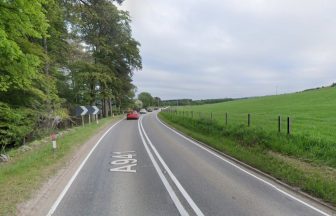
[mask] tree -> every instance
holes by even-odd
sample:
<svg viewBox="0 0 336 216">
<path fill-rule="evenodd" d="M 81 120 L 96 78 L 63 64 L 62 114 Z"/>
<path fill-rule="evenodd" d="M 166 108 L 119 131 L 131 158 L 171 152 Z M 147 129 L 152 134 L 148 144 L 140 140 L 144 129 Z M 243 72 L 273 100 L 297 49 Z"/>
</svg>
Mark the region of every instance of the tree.
<svg viewBox="0 0 336 216">
<path fill-rule="evenodd" d="M 112 101 L 122 110 L 134 105 L 135 87 L 132 83 L 133 70 L 141 69 L 142 65 L 139 50 L 140 45 L 132 36 L 130 25 L 131 20 L 128 13 L 120 10 L 115 6 L 114 2 L 121 4 L 124 0 L 36 0 L 32 1 L 18 0 L 16 1 L 0 1 L 0 142 L 0 146 L 11 144 L 19 144 L 36 131 L 48 130 L 52 128 L 54 119 L 67 118 L 69 110 L 78 105 L 100 105 L 105 116 L 111 111 Z"/>
<path fill-rule="evenodd" d="M 155 97 L 153 98 L 155 105 L 159 107 L 161 103 L 161 99 L 159 97 Z"/>
<path fill-rule="evenodd" d="M 154 104 L 154 100 L 150 93 L 146 92 L 143 92 L 138 95 L 138 100 L 142 101 L 143 105 L 143 107 L 149 107 L 153 105 Z"/>
<path fill-rule="evenodd" d="M 44 75 L 41 71 L 42 63 L 46 56 L 41 46 L 38 41 L 47 36 L 47 32 L 49 27 L 44 11 L 43 6 L 45 2 L 44 0 L 31 1 L 1 1 L 0 6 L 0 87 L 0 113 L 1 117 L 0 130 L 0 138 L 2 145 L 14 143 L 18 143 L 24 139 L 24 136 L 33 131 L 37 124 L 37 118 L 41 107 L 47 98 L 58 98 L 55 94 L 49 95 L 46 93 L 50 85 L 52 90 L 54 90 L 53 82 L 49 82 L 49 78 Z M 2 143 L 4 139 L 6 142 Z"/>
<path fill-rule="evenodd" d="M 130 24 L 129 26 L 130 19 L 128 13 L 117 9 L 115 5 L 109 1 L 105 0 L 87 0 L 78 2 L 75 8 L 79 11 L 78 16 L 78 25 L 75 26 L 78 33 L 78 37 L 88 45 L 87 49 L 92 58 L 91 64 L 95 67 L 104 68 L 101 70 L 97 70 L 96 79 L 93 80 L 96 84 L 91 86 L 91 91 L 94 88 L 98 89 L 97 94 L 99 94 L 103 110 L 103 115 L 107 115 L 109 105 L 113 99 L 119 108 L 124 107 L 133 102 L 131 96 L 134 85 L 131 85 L 133 70 L 141 69 L 142 66 L 139 51 L 140 44 L 132 38 Z M 105 79 L 97 79 L 99 75 Z M 111 80 L 106 78 L 111 76 Z"/>
<path fill-rule="evenodd" d="M 42 0 L 37 0 L 32 2 L 22 1 L 3 1 L 0 4 L 0 12 L 1 16 L 0 23 L 0 73 L 0 91 L 2 94 L 7 92 L 12 88 L 19 90 L 26 90 L 28 89 L 33 92 L 37 90 L 33 84 L 34 79 L 39 79 L 38 70 L 41 63 L 40 57 L 43 56 L 42 49 L 34 44 L 31 39 L 34 38 L 40 39 L 47 34 L 48 23 L 42 9 Z"/>
<path fill-rule="evenodd" d="M 135 99 L 135 108 L 139 110 L 139 109 L 143 108 L 143 104 L 142 101 L 137 99 L 136 101 Z"/>
</svg>

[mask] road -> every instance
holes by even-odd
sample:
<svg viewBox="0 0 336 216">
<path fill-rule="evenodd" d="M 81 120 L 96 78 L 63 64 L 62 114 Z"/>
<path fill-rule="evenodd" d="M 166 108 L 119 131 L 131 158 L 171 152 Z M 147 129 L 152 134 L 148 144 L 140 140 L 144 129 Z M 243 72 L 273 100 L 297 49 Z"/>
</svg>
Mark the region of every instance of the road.
<svg viewBox="0 0 336 216">
<path fill-rule="evenodd" d="M 212 151 L 207 148 L 180 135 L 160 122 L 155 112 L 141 116 L 140 120 L 131 121 L 123 120 L 114 125 L 96 145 L 55 202 L 48 215 L 76 216 L 89 215 L 142 215 L 146 216 L 171 215 L 268 215 L 332 215 L 329 210 L 286 189 L 271 180 L 257 174 Z"/>
</svg>

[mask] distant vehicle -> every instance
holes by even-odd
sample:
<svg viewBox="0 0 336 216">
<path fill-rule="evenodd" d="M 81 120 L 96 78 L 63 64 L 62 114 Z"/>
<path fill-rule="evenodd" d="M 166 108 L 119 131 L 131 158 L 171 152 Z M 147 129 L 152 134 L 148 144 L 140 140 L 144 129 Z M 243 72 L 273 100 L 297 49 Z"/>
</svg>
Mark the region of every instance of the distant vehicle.
<svg viewBox="0 0 336 216">
<path fill-rule="evenodd" d="M 140 116 L 138 112 L 136 111 L 131 111 L 133 112 L 129 112 L 127 115 L 127 120 L 132 120 L 132 119 L 136 120 L 139 119 Z"/>
<path fill-rule="evenodd" d="M 140 114 L 146 114 L 147 113 L 146 109 L 141 109 L 140 112 Z"/>
<path fill-rule="evenodd" d="M 160 108 L 156 107 L 155 106 L 154 110 L 158 110 Z"/>
<path fill-rule="evenodd" d="M 149 112 L 152 112 L 154 110 L 151 108 L 147 108 L 148 113 Z"/>
</svg>

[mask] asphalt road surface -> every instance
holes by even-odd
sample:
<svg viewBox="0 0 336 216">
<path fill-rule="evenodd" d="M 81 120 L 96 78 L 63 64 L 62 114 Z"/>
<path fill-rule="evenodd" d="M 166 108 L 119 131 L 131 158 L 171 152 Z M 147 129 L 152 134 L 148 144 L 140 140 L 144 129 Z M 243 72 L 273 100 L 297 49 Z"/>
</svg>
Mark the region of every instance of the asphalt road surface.
<svg viewBox="0 0 336 216">
<path fill-rule="evenodd" d="M 58 198 L 51 209 L 49 215 L 75 216 L 92 215 L 141 215 L 145 216 L 174 215 L 261 215 L 332 215 L 329 210 L 286 189 L 276 183 L 240 166 L 215 152 L 180 135 L 160 122 L 155 112 L 144 115 L 138 120 L 123 120 L 119 122 L 110 129 L 90 153 Z"/>
</svg>

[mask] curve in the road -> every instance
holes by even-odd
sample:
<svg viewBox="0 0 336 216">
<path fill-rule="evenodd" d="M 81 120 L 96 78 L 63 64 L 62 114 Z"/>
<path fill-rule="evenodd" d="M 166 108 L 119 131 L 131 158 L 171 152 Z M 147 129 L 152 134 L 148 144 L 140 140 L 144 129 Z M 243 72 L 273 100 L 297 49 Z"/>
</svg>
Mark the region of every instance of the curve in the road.
<svg viewBox="0 0 336 216">
<path fill-rule="evenodd" d="M 162 158 L 155 147 L 152 143 L 148 136 L 143 127 L 142 122 L 143 117 L 141 117 L 139 123 L 140 127 L 144 135 L 149 144 L 156 156 L 159 160 L 162 165 L 167 172 L 170 177 L 177 187 L 194 211 L 197 216 L 204 216 L 204 215 L 197 205 L 195 203 L 188 193 L 186 191 L 178 180 L 167 165 Z"/>
<path fill-rule="evenodd" d="M 230 160 L 210 149 L 190 139 L 159 120 L 156 113 L 143 115 L 138 121 L 120 121 L 110 127 L 97 142 L 93 148 L 80 165 L 51 208 L 47 215 L 166 215 L 195 215 L 199 216 L 208 215 L 331 215 L 315 203 L 310 203 L 297 197 L 295 193 L 284 189 L 280 186 Z"/>
<path fill-rule="evenodd" d="M 243 168 L 226 159 L 221 155 L 218 154 L 210 149 L 209 149 L 189 138 L 175 130 L 168 126 L 159 119 L 158 120 L 157 114 L 155 117 L 158 122 L 173 132 L 185 139 L 191 143 L 208 152 L 214 156 L 227 163 L 245 173 L 273 188 L 283 194 L 300 203 L 306 206 L 323 215 L 328 216 L 329 216 L 329 214 L 319 209 L 300 199 L 292 195 L 281 189 L 275 185 L 255 175 Z"/>
<path fill-rule="evenodd" d="M 138 122 L 138 127 L 139 131 L 142 141 L 143 144 L 159 176 L 167 191 L 172 199 L 180 214 L 183 216 L 189 215 L 183 206 L 166 178 L 163 173 L 151 152 L 144 138 L 143 133 L 146 137 L 147 136 L 145 132 L 143 130 L 141 123 L 142 117 L 141 117 Z"/>
</svg>

